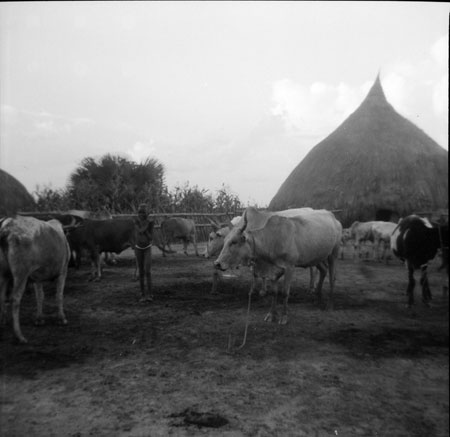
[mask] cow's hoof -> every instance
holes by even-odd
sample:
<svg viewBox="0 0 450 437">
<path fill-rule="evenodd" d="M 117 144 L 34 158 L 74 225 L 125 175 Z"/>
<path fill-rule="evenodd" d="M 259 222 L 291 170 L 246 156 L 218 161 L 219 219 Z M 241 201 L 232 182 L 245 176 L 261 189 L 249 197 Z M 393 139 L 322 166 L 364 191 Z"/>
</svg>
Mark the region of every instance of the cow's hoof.
<svg viewBox="0 0 450 437">
<path fill-rule="evenodd" d="M 17 343 L 22 344 L 27 344 L 28 342 L 28 340 L 24 337 L 22 336 L 24 335 L 19 335 L 21 336 L 17 336 L 16 339 Z"/>
<path fill-rule="evenodd" d="M 153 302 L 153 297 L 141 297 L 139 300 L 140 303 L 149 303 Z"/>
<path fill-rule="evenodd" d="M 46 323 L 44 318 L 36 318 L 34 322 L 34 325 L 37 326 L 44 326 L 45 324 Z"/>
<path fill-rule="evenodd" d="M 269 313 L 265 316 L 264 321 L 269 323 L 271 322 L 274 322 L 274 317 L 272 313 Z"/>
<path fill-rule="evenodd" d="M 67 325 L 68 324 L 67 319 L 63 318 L 65 319 L 58 319 L 58 325 L 63 326 Z"/>
<path fill-rule="evenodd" d="M 282 316 L 280 320 L 279 319 L 279 324 L 282 325 L 286 325 L 288 321 L 288 317 L 286 316 Z"/>
</svg>

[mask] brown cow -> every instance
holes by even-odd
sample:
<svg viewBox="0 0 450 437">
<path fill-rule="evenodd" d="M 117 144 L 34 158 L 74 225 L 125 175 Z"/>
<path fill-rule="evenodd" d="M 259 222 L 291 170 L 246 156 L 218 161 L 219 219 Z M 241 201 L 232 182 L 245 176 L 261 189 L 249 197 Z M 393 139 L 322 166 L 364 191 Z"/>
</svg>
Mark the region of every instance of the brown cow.
<svg viewBox="0 0 450 437">
<path fill-rule="evenodd" d="M 134 221 L 130 219 L 96 220 L 85 219 L 83 224 L 69 231 L 67 237 L 71 247 L 77 254 L 77 258 L 79 261 L 82 248 L 87 250 L 91 258 L 92 266 L 92 279 L 100 279 L 102 274 L 101 270 L 100 255 L 101 252 L 108 252 L 119 253 L 129 247 L 134 248 Z"/>
</svg>

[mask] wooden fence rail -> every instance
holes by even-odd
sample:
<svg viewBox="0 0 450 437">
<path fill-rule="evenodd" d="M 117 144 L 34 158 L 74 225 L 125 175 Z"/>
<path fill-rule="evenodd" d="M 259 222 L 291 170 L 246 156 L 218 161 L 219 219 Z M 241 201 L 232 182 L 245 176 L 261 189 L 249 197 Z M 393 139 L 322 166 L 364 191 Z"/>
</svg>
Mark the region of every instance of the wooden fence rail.
<svg viewBox="0 0 450 437">
<path fill-rule="evenodd" d="M 172 217 L 179 217 L 191 219 L 194 221 L 196 228 L 196 232 L 197 242 L 204 242 L 208 240 L 208 236 L 212 229 L 212 225 L 210 219 L 218 223 L 225 223 L 231 220 L 236 215 L 233 213 L 154 213 L 147 216 L 155 221 L 154 233 L 155 241 L 162 241 L 161 236 L 160 224 L 165 218 Z M 64 211 L 53 211 L 47 212 L 38 211 L 34 212 L 18 212 L 19 215 L 31 216 L 37 218 L 44 218 L 46 219 L 53 214 L 64 214 Z M 113 219 L 133 219 L 137 217 L 137 214 L 112 214 Z"/>
</svg>

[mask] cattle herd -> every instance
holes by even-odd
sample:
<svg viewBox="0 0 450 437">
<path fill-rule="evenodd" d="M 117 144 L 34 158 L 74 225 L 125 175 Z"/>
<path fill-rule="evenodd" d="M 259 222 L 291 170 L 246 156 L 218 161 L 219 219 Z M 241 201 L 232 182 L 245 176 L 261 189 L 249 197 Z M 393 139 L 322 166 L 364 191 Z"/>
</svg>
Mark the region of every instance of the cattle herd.
<svg viewBox="0 0 450 437">
<path fill-rule="evenodd" d="M 407 301 L 409 308 L 414 304 L 414 270 L 421 269 L 422 300 L 428 306 L 431 296 L 427 275 L 427 265 L 439 252 L 448 276 L 448 224 L 432 223 L 426 219 L 412 214 L 396 223 L 376 221 L 355 223 L 345 230 L 331 211 L 307 208 L 293 209 L 277 212 L 260 211 L 249 206 L 242 215 L 227 223 L 213 222 L 204 256 L 214 260 L 212 291 L 216 292 L 220 272 L 242 266 L 250 267 L 253 275 L 250 296 L 259 280 L 262 284 L 261 293 L 266 293 L 268 285 L 273 291 L 272 307 L 264 320 L 284 324 L 288 322 L 288 302 L 290 289 L 296 268 L 308 268 L 310 272 L 310 288 L 315 290 L 319 303 L 322 302 L 322 286 L 328 273 L 329 294 L 323 307 L 332 310 L 337 260 L 344 244 L 353 241 L 355 261 L 360 262 L 362 243 L 372 241 L 372 259 L 388 261 L 388 250 L 404 262 L 408 270 Z M 100 258 L 102 252 L 107 260 L 131 246 L 135 251 L 145 249 L 137 243 L 139 228 L 137 218 L 115 219 L 109 216 L 97 217 L 81 211 L 70 211 L 64 214 L 52 214 L 47 217 L 16 216 L 0 218 L 0 321 L 3 328 L 7 318 L 7 304 L 11 305 L 14 334 L 20 343 L 27 342 L 20 329 L 19 311 L 21 299 L 28 282 L 34 285 L 37 304 L 36 323 L 43 324 L 43 282 L 55 281 L 59 320 L 63 324 L 67 323 L 63 308 L 63 293 L 70 261 L 78 267 L 83 252 L 88 252 L 92 265 L 92 279 L 100 280 L 102 273 Z M 154 242 L 164 254 L 172 252 L 170 243 L 177 239 L 182 239 L 186 255 L 188 243 L 192 243 L 198 256 L 195 224 L 192 220 L 172 217 L 161 222 L 162 241 Z M 283 299 L 281 315 L 277 313 L 277 298 L 278 282 L 281 278 Z M 143 263 L 137 263 L 140 278 L 144 278 Z M 148 287 L 151 288 L 151 276 L 147 270 Z M 141 280 L 141 294 L 147 295 Z M 316 272 L 320 274 L 316 285 Z"/>
</svg>

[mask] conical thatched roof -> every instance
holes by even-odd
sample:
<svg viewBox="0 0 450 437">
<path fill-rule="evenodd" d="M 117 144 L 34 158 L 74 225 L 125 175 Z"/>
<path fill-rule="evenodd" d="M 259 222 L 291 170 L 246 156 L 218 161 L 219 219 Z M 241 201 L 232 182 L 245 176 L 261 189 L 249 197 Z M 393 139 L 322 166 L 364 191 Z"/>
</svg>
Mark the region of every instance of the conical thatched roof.
<svg viewBox="0 0 450 437">
<path fill-rule="evenodd" d="M 34 207 L 35 203 L 32 197 L 21 183 L 16 179 L 0 168 L 0 217 L 3 216 L 12 215 L 19 211 L 29 210 Z"/>
<path fill-rule="evenodd" d="M 356 111 L 352 114 L 330 135 L 314 147 L 293 171 L 282 185 L 270 203 L 269 209 L 274 210 L 307 206 L 332 210 L 343 210 L 338 216 L 345 226 L 355 220 L 363 221 L 372 220 L 387 220 L 415 212 L 448 208 L 448 152 L 412 123 L 396 112 L 386 99 L 378 77 L 365 99 Z"/>
</svg>

